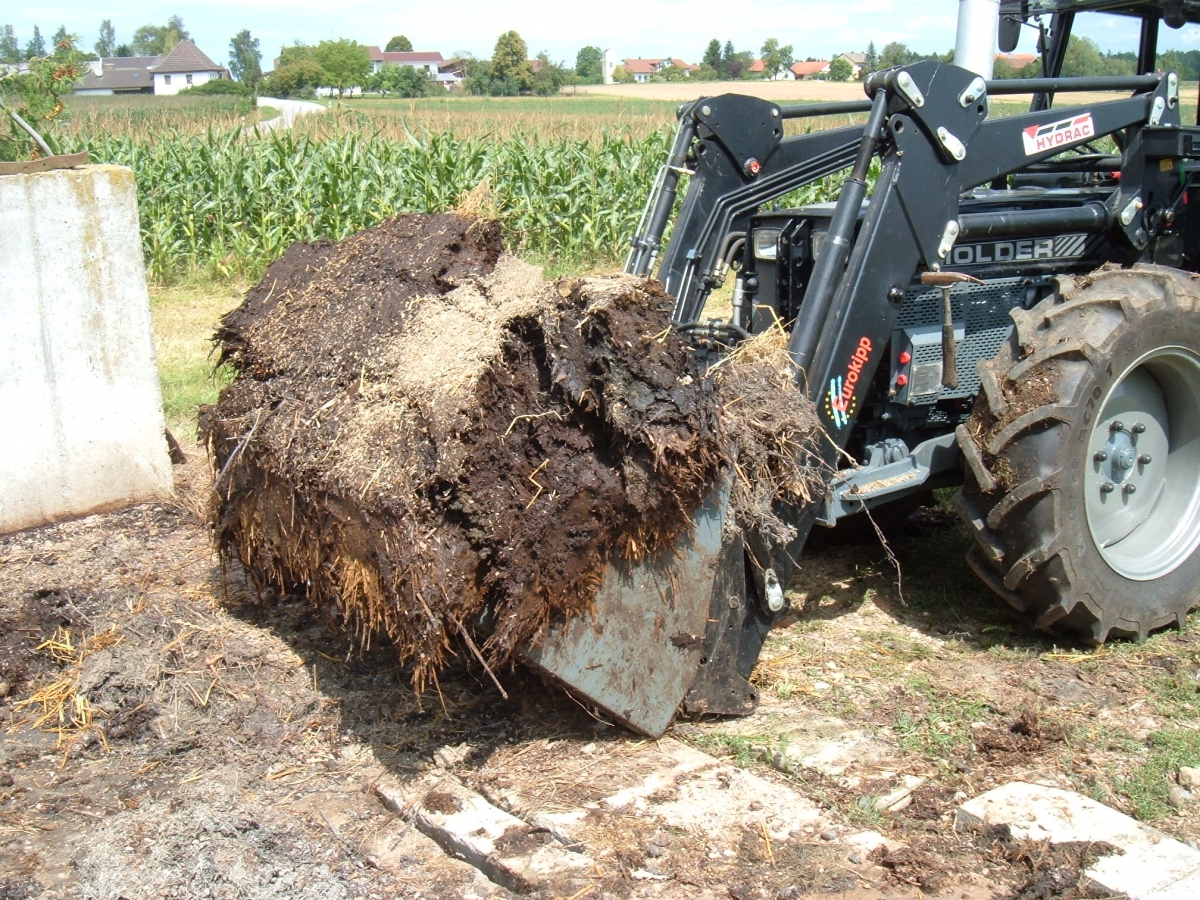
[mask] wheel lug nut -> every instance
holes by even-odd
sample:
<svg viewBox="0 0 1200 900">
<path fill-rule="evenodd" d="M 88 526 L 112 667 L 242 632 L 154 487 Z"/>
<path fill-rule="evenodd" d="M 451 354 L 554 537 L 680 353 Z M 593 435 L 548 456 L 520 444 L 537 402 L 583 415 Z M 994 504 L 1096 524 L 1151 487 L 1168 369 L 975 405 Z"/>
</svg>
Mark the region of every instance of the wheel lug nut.
<svg viewBox="0 0 1200 900">
<path fill-rule="evenodd" d="M 1146 428 L 1145 424 L 1141 423 L 1136 423 L 1132 428 L 1133 433 L 1140 434 L 1145 432 Z"/>
<path fill-rule="evenodd" d="M 1105 482 L 1100 487 L 1100 492 L 1106 494 L 1111 493 L 1115 490 L 1115 486 L 1111 483 Z"/>
<path fill-rule="evenodd" d="M 1115 431 L 1124 431 L 1125 429 L 1124 423 L 1119 420 L 1114 420 L 1110 426 L 1110 430 Z"/>
<path fill-rule="evenodd" d="M 1105 462 L 1108 458 L 1108 454 L 1103 450 L 1098 450 L 1094 455 L 1094 460 L 1098 462 Z"/>
<path fill-rule="evenodd" d="M 1152 458 L 1150 454 L 1143 454 L 1138 457 L 1138 462 L 1143 465 L 1147 465 L 1152 462 Z"/>
<path fill-rule="evenodd" d="M 1136 485 L 1129 483 L 1124 486 L 1124 493 L 1131 495 L 1136 492 Z"/>
</svg>

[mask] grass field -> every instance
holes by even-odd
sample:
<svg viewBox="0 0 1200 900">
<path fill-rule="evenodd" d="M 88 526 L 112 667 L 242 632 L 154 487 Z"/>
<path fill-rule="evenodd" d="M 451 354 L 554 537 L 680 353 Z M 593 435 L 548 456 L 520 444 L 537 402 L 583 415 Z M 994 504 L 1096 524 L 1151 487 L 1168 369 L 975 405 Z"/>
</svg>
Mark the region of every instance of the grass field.
<svg viewBox="0 0 1200 900">
<path fill-rule="evenodd" d="M 240 303 L 248 284 L 235 279 L 222 285 L 196 280 L 169 287 L 151 286 L 151 311 L 166 426 L 181 440 L 194 441 L 197 411 L 200 406 L 215 402 L 218 391 L 228 383 L 228 372 L 214 369 L 212 335 L 220 318 Z"/>
</svg>

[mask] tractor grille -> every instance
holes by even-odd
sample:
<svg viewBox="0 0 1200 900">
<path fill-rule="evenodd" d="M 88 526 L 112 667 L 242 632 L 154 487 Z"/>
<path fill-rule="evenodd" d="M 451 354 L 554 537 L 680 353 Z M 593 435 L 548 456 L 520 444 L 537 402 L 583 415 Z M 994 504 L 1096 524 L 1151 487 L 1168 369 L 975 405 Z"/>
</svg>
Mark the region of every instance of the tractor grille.
<svg viewBox="0 0 1200 900">
<path fill-rule="evenodd" d="M 1017 277 L 990 281 L 983 285 L 960 285 L 953 288 L 951 294 L 952 317 L 956 329 L 965 328 L 965 334 L 957 343 L 957 363 L 959 387 L 954 390 L 939 387 L 938 392 L 915 397 L 909 402 L 930 403 L 942 400 L 974 397 L 979 392 L 980 381 L 975 369 L 978 359 L 991 359 L 1007 339 L 1013 326 L 1009 311 L 1020 306 L 1027 290 L 1025 279 Z M 940 288 L 915 285 L 907 293 L 895 327 L 899 330 L 924 326 L 940 326 L 942 321 L 942 301 Z M 941 352 L 940 342 L 914 347 L 913 370 L 922 365 L 936 365 L 940 374 Z"/>
</svg>

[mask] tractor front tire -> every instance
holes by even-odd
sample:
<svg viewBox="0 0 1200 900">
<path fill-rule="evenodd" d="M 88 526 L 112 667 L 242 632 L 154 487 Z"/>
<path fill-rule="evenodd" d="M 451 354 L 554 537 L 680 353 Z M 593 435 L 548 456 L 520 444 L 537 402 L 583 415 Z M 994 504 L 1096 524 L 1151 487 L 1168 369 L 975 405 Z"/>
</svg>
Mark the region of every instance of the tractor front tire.
<svg viewBox="0 0 1200 900">
<path fill-rule="evenodd" d="M 967 472 L 955 502 L 975 540 L 967 561 L 989 586 L 1043 629 L 1073 633 L 1096 645 L 1111 637 L 1144 639 L 1151 630 L 1174 623 L 1181 627 L 1200 596 L 1200 287 L 1188 273 L 1156 266 L 1098 271 L 1029 311 L 1013 310 L 1013 335 L 993 360 L 978 363 L 982 386 L 971 419 L 956 432 Z"/>
</svg>

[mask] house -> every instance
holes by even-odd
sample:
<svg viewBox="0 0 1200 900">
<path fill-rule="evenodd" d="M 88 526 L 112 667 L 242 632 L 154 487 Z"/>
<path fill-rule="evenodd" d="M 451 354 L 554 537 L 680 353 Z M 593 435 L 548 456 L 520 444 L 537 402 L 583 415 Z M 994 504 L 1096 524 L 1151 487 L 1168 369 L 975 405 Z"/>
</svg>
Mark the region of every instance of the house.
<svg viewBox="0 0 1200 900">
<path fill-rule="evenodd" d="M 191 40 L 183 39 L 166 55 L 150 57 L 125 57 L 103 58 L 90 62 L 88 70 L 73 91 L 80 95 L 104 95 L 138 93 L 152 93 L 158 95 L 173 95 L 189 87 L 200 85 L 212 80 L 229 79 L 228 71 L 211 60 Z"/>
<path fill-rule="evenodd" d="M 862 70 L 867 61 L 866 54 L 856 52 L 854 53 L 844 53 L 834 58 L 843 59 L 851 65 L 852 72 L 851 79 L 855 80 L 859 78 Z"/>
<path fill-rule="evenodd" d="M 154 93 L 153 77 L 150 70 L 161 58 L 157 56 L 151 57 L 127 57 L 103 58 L 92 61 L 88 70 L 82 79 L 74 88 L 74 93 L 81 95 L 104 95 L 142 93 Z"/>
<path fill-rule="evenodd" d="M 447 90 L 464 80 L 467 61 L 465 58 L 452 58 L 439 65 L 435 80 L 445 86 Z"/>
<path fill-rule="evenodd" d="M 1037 54 L 1017 53 L 1004 53 L 996 55 L 995 60 L 998 63 L 1002 61 L 1007 63 L 1011 67 L 1014 72 L 1021 72 L 1024 68 L 1032 63 L 1038 62 L 1040 58 Z"/>
<path fill-rule="evenodd" d="M 811 78 L 827 73 L 829 69 L 830 62 L 822 60 L 808 60 L 810 61 L 796 62 L 790 67 L 790 71 L 796 80 Z"/>
<path fill-rule="evenodd" d="M 438 83 L 448 89 L 463 79 L 463 59 L 445 60 L 440 52 L 423 52 L 383 51 L 377 46 L 368 46 L 368 53 L 371 60 L 372 74 L 376 74 L 386 65 L 407 65 L 424 71 Z"/>
<path fill-rule="evenodd" d="M 368 53 L 371 60 L 372 74 L 378 73 L 385 65 L 407 65 L 424 70 L 432 77 L 437 78 L 440 68 L 446 61 L 440 52 L 393 52 L 383 51 L 377 46 L 368 46 Z"/>
<path fill-rule="evenodd" d="M 766 67 L 763 59 L 755 59 L 751 64 L 748 71 L 753 77 L 764 78 L 768 77 L 766 71 Z M 796 76 L 790 69 L 785 68 L 775 74 L 771 80 L 782 81 L 786 81 L 795 80 Z"/>
<path fill-rule="evenodd" d="M 228 71 L 211 60 L 190 39 L 183 39 L 178 42 L 173 49 L 147 70 L 152 74 L 155 95 L 173 95 L 189 87 L 198 86 L 213 80 L 230 79 Z"/>
<path fill-rule="evenodd" d="M 636 82 L 641 83 L 647 82 L 654 75 L 669 67 L 673 66 L 684 70 L 688 73 L 699 70 L 699 66 L 687 63 L 680 58 L 656 58 L 648 59 L 637 58 L 623 60 L 623 66 Z"/>
</svg>

